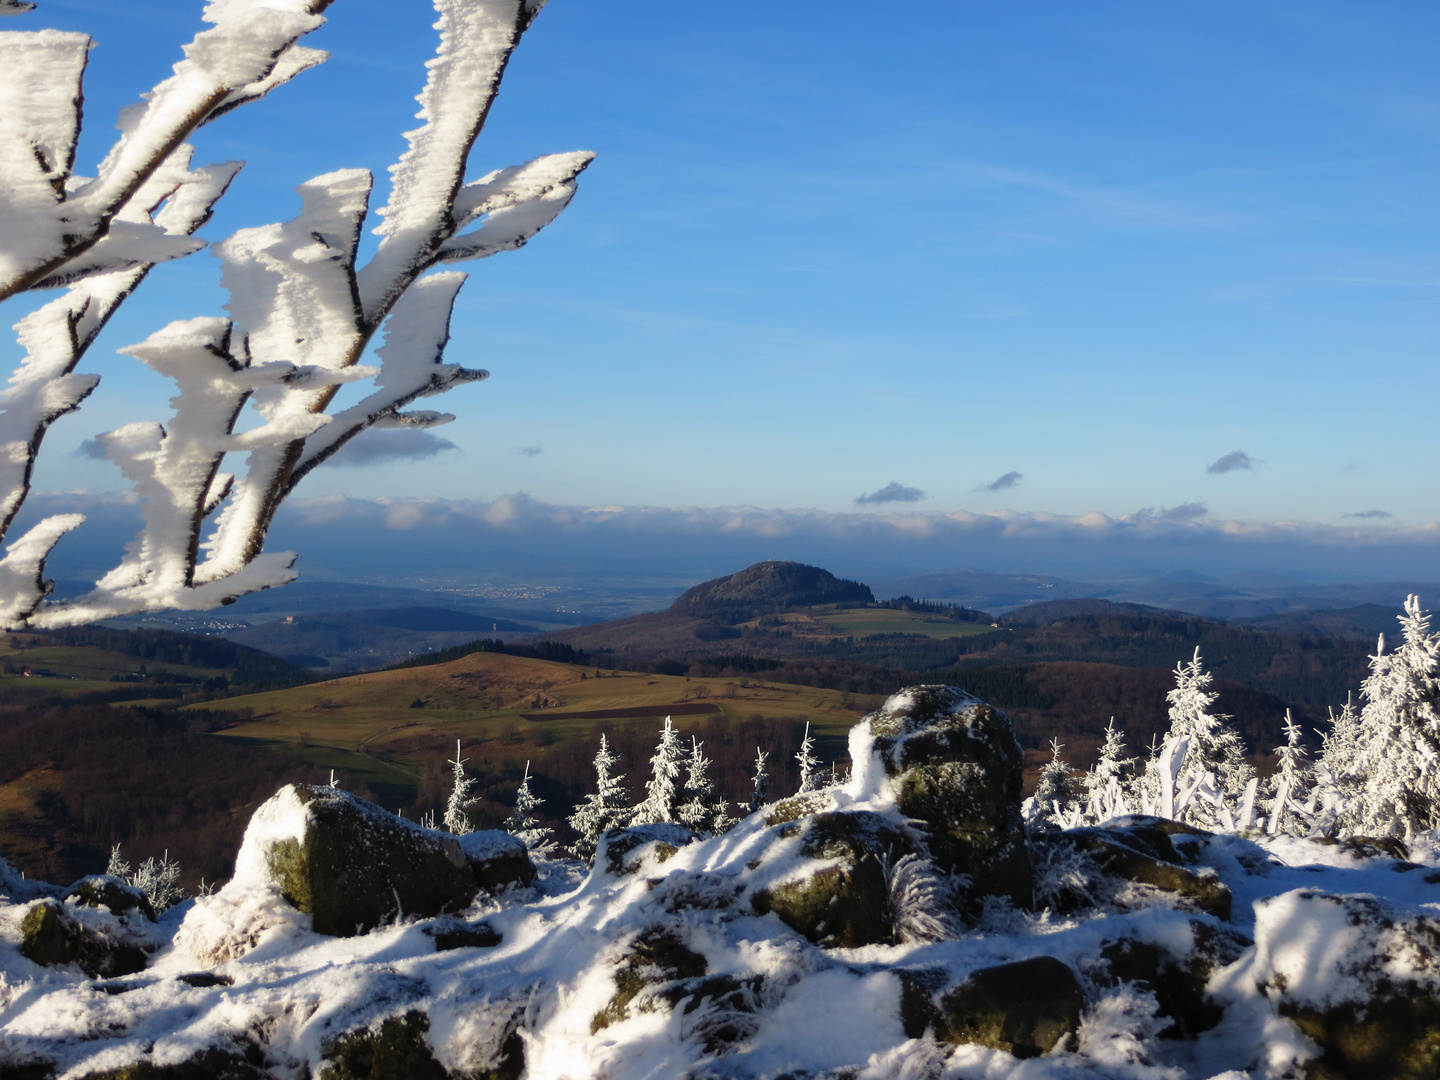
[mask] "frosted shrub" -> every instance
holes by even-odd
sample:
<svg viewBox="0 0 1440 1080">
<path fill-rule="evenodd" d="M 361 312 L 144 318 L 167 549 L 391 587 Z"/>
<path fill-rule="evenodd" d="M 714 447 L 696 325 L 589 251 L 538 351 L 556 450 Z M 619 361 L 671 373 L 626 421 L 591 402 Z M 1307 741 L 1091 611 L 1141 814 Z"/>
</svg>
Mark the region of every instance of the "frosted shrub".
<svg viewBox="0 0 1440 1080">
<path fill-rule="evenodd" d="M 466 775 L 464 765 L 469 760 L 460 758 L 461 741 L 457 739 L 456 758 L 449 763 L 452 771 L 452 787 L 443 818 L 444 827 L 454 835 L 463 835 L 472 831 L 473 827 L 470 820 L 469 812 L 476 800 L 468 794 L 475 782 Z M 432 810 L 430 827 L 434 827 Z"/>
<path fill-rule="evenodd" d="M 142 891 L 157 914 L 175 905 L 186 897 L 179 884 L 182 870 L 178 862 L 169 859 L 167 848 L 160 860 L 150 857 L 135 871 L 123 857 L 119 844 L 113 846 L 105 872 L 107 876 L 115 877 Z"/>
<path fill-rule="evenodd" d="M 59 627 L 165 608 L 202 610 L 294 579 L 295 554 L 264 552 L 276 508 L 307 475 L 355 436 L 374 428 L 429 428 L 454 417 L 407 406 L 488 374 L 444 362 L 451 309 L 466 275 L 431 268 L 519 248 L 564 210 L 593 155 L 583 152 L 548 155 L 465 182 L 468 160 L 512 52 L 545 0 L 435 0 L 441 41 L 420 96 L 421 122 L 393 167 L 390 202 L 378 211 L 380 243 L 367 265 L 356 263 L 361 231 L 370 217 L 371 174 L 360 168 L 330 172 L 300 184 L 300 214 L 287 222 L 243 229 L 216 245 L 230 314 L 175 321 L 124 351 L 179 386 L 168 423 L 131 422 L 96 440 L 139 496 L 144 531 L 89 595 L 70 602 L 50 602 L 43 564 L 58 541 L 85 520 L 78 513 L 49 516 L 9 543 L 0 562 L 0 627 Z M 223 0 L 203 9 L 208 23 L 167 78 L 121 115 L 121 134 L 91 178 L 73 174 L 89 37 L 52 30 L 0 34 L 0 301 L 31 290 L 61 290 L 60 296 L 17 322 L 23 358 L 6 391 L 0 416 L 0 542 L 23 506 L 44 436 L 55 421 L 78 408 L 100 381 L 74 370 L 118 308 L 159 262 L 188 256 L 206 245 L 193 237 L 241 169 L 238 163 L 191 168 L 190 133 L 231 109 L 256 101 L 327 57 L 296 42 L 319 25 L 330 0 Z M 373 379 L 373 391 L 353 405 L 327 415 L 339 386 Z M 0 0 L 0 14 L 18 15 L 32 6 Z M 359 363 L 382 332 L 376 366 Z M 248 404 L 256 422 L 241 421 Z"/>
<path fill-rule="evenodd" d="M 505 830 L 520 838 L 532 852 L 545 853 L 548 849 L 552 830 L 546 826 L 535 816 L 535 812 L 545 801 L 530 790 L 529 760 L 527 760 L 522 780 L 517 792 L 514 810 L 503 826 Z"/>
<path fill-rule="evenodd" d="M 819 769 L 820 761 L 814 754 L 814 741 L 810 734 L 810 726 L 807 721 L 804 735 L 799 752 L 795 756 L 800 772 L 800 781 L 799 792 L 804 793 L 817 790 L 822 786 L 822 774 Z"/>
<path fill-rule="evenodd" d="M 645 799 L 632 811 L 629 825 L 641 825 L 677 821 L 681 788 L 679 780 L 682 761 L 684 756 L 678 733 L 673 726 L 672 717 L 666 716 L 655 753 L 650 760 L 652 775 L 647 783 Z"/>
</svg>

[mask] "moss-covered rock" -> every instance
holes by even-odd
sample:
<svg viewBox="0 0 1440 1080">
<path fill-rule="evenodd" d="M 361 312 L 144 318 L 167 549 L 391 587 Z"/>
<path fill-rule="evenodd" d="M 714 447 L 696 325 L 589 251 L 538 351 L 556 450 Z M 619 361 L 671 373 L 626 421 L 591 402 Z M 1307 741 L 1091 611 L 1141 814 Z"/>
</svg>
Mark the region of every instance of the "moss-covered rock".
<svg viewBox="0 0 1440 1080">
<path fill-rule="evenodd" d="M 1051 836 L 1047 842 L 1066 845 L 1088 854 L 1100 870 L 1107 875 L 1175 894 L 1200 910 L 1225 920 L 1229 919 L 1232 906 L 1232 894 L 1213 872 L 1208 870 L 1194 871 L 1180 864 L 1182 857 L 1166 832 L 1146 825 L 1121 828 L 1084 828 L 1068 830 Z"/>
<path fill-rule="evenodd" d="M 246 1047 L 245 1052 L 215 1047 L 205 1049 L 184 1062 L 161 1065 L 146 1059 L 122 1067 L 85 1074 L 80 1080 L 265 1080 L 264 1059 L 258 1047 Z"/>
<path fill-rule="evenodd" d="M 913 851 L 912 845 L 880 815 L 862 811 L 818 814 L 801 824 L 800 854 L 814 861 L 814 866 L 800 875 L 756 891 L 751 901 L 757 914 L 775 913 L 783 922 L 812 941 L 828 947 L 854 947 L 891 941 L 893 935 L 885 864 Z"/>
<path fill-rule="evenodd" d="M 862 721 L 859 743 L 852 735 L 852 751 L 868 742 L 866 753 L 875 757 L 903 814 L 925 823 L 929 831 L 928 844 L 933 861 L 942 871 L 969 876 L 976 905 L 986 896 L 1002 896 L 1025 908 L 1033 903 L 1032 876 L 1021 815 L 1023 754 L 1005 714 L 962 690 L 950 686 L 926 685 L 903 689 Z M 863 778 L 873 771 L 868 761 L 855 763 Z"/>
<path fill-rule="evenodd" d="M 156 921 L 156 914 L 144 891 L 118 878 L 106 875 L 90 875 L 77 880 L 66 893 L 64 899 L 85 906 L 108 908 L 113 913 L 118 915 L 130 911 L 137 911 L 151 922 Z"/>
<path fill-rule="evenodd" d="M 462 852 L 478 885 L 487 892 L 494 894 L 509 887 L 529 885 L 535 878 L 536 872 L 525 843 L 520 838 L 502 830 L 481 830 L 458 837 Z"/>
<path fill-rule="evenodd" d="M 116 919 L 103 929 L 87 926 L 80 921 L 57 900 L 47 899 L 34 903 L 22 919 L 20 952 L 33 962 L 45 966 L 75 965 L 93 978 L 109 978 L 132 974 L 144 970 L 148 962 L 148 952 L 138 944 L 125 940 L 124 928 Z"/>
<path fill-rule="evenodd" d="M 1256 973 L 1280 1014 L 1289 1018 L 1323 1050 L 1320 1058 L 1307 1064 L 1310 1080 L 1434 1080 L 1440 1073 L 1440 919 L 1429 913 L 1393 906 L 1368 895 L 1341 895 L 1299 890 L 1256 903 Z M 1322 926 L 1327 946 L 1318 953 L 1292 947 L 1297 935 L 1312 934 Z"/>
<path fill-rule="evenodd" d="M 1163 944 L 1131 938 L 1123 938 L 1105 943 L 1100 951 L 1112 980 L 1135 984 L 1154 993 L 1158 1003 L 1158 1015 L 1170 1019 L 1171 1023 L 1158 1033 L 1163 1037 L 1190 1039 L 1216 1026 L 1223 1017 L 1224 1006 L 1206 992 L 1208 981 L 1216 970 L 1235 961 L 1251 943 L 1238 933 L 1198 920 L 1191 920 L 1191 946 L 1182 952 L 1175 951 L 1173 937 L 1168 936 Z"/>
<path fill-rule="evenodd" d="M 386 1018 L 381 1023 L 346 1033 L 324 1047 L 325 1062 L 320 1071 L 320 1080 L 449 1080 L 447 1070 L 439 1063 L 425 1038 L 430 1025 L 424 1013 L 411 1011 L 402 1016 Z"/>
<path fill-rule="evenodd" d="M 653 823 L 609 830 L 602 837 L 597 849 L 596 864 L 605 866 L 610 873 L 618 875 L 635 873 L 648 863 L 658 864 L 665 862 L 681 848 L 699 839 L 699 835 L 676 823 Z"/>
<path fill-rule="evenodd" d="M 684 980 L 698 979 L 706 975 L 707 965 L 704 957 L 688 948 L 680 937 L 668 928 L 655 927 L 638 936 L 616 966 L 613 978 L 617 992 L 603 1009 L 596 1013 L 591 1023 L 591 1032 L 595 1033 L 628 1017 L 631 1005 L 647 990 Z M 651 1000 L 665 1000 L 651 995 Z"/>
<path fill-rule="evenodd" d="M 247 839 L 241 853 L 241 862 L 262 861 L 264 874 L 297 909 L 312 915 L 316 932 L 338 936 L 356 935 L 403 916 L 430 917 L 467 908 L 482 885 L 460 842 L 452 835 L 419 827 L 349 793 L 330 787 L 291 785 L 270 801 L 289 808 L 284 817 L 288 827 Z M 268 822 L 283 815 L 267 805 L 257 811 L 256 820 Z"/>
<path fill-rule="evenodd" d="M 1044 956 L 980 970 L 941 998 L 936 1036 L 942 1041 L 954 1044 L 975 1043 L 1003 1050 L 1023 1059 L 1046 1053 L 1078 1030 L 1085 995 L 1073 970 L 1059 960 Z"/>
</svg>

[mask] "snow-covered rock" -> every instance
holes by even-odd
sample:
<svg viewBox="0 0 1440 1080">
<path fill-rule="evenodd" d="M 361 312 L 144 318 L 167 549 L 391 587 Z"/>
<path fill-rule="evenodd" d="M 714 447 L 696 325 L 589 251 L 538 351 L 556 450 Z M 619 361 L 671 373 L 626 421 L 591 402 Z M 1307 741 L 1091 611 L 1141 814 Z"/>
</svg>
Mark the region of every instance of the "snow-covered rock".
<svg viewBox="0 0 1440 1080">
<path fill-rule="evenodd" d="M 1319 1078 L 1363 1077 L 1390 1080 L 1431 1080 L 1440 1074 L 1440 915 L 1401 908 L 1369 895 L 1338 895 L 1303 888 L 1257 904 L 1255 974 L 1280 1013 L 1295 1022 L 1324 1052 L 1310 1075 Z"/>
<path fill-rule="evenodd" d="M 512 883 L 526 884 L 535 876 L 522 842 L 503 833 L 479 832 L 460 838 L 416 825 L 354 795 L 336 788 L 289 784 L 257 810 L 243 840 L 234 877 L 227 891 L 272 887 L 301 912 L 311 915 L 315 932 L 340 936 L 359 934 L 409 915 L 424 917 L 465 910 L 482 888 L 492 892 Z"/>
<path fill-rule="evenodd" d="M 1024 757 L 1006 714 L 962 690 L 950 686 L 928 685 L 909 687 L 894 695 L 852 730 L 850 748 L 854 771 L 849 793 L 859 802 L 892 801 L 904 815 L 926 823 L 930 854 L 941 870 L 970 878 L 972 909 L 987 896 L 1004 896 L 1020 908 L 1032 905 L 1033 883 L 1020 809 Z"/>
</svg>

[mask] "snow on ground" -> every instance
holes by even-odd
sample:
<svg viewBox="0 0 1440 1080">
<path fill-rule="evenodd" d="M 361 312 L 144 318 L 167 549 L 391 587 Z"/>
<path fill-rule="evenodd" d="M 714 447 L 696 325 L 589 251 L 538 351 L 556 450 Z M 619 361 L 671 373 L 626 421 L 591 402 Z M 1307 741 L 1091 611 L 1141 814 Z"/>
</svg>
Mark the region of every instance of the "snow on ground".
<svg viewBox="0 0 1440 1080">
<path fill-rule="evenodd" d="M 99 983 L 70 968 L 37 967 L 18 952 L 19 923 L 29 906 L 13 875 L 0 879 L 15 895 L 0 905 L 0 1056 L 54 1060 L 61 1080 L 125 1065 L 146 1054 L 158 1064 L 182 1062 L 206 1046 L 263 1042 L 273 1076 L 318 1076 L 327 1047 L 342 1033 L 417 1009 L 430 1020 L 426 1040 L 441 1064 L 458 1075 L 493 1068 L 518 1015 L 529 1078 L 767 1077 L 824 1075 L 1027 1080 L 1088 1076 L 1161 1080 L 1288 1076 L 1317 1050 L 1256 986 L 1273 972 L 1285 972 L 1293 987 L 1319 999 L 1361 934 L 1332 896 L 1364 896 L 1406 917 L 1440 916 L 1440 888 L 1432 846 L 1425 865 L 1352 855 L 1337 846 L 1293 838 L 1215 838 L 1203 857 L 1235 894 L 1233 929 L 1260 942 L 1212 977 L 1209 989 L 1229 1006 L 1220 1025 L 1191 1041 L 1161 1038 L 1154 997 L 1132 985 L 1096 982 L 1100 945 L 1124 935 L 1186 951 L 1198 917 L 1162 900 L 1063 917 L 993 907 L 980 925 L 948 941 L 825 951 L 737 899 L 772 831 L 754 814 L 726 835 L 683 848 L 664 861 L 647 854 L 638 873 L 621 875 L 560 861 L 543 862 L 535 885 L 478 901 L 465 918 L 486 922 L 503 937 L 500 945 L 435 951 L 435 920 L 407 921 L 349 939 L 316 935 L 308 919 L 264 887 L 240 878 L 216 895 L 165 912 L 156 931 L 165 944 L 142 973 Z M 1071 964 L 1087 982 L 1087 1008 L 1078 1038 L 1046 1055 L 1024 1061 L 981 1046 L 950 1047 L 904 1034 L 898 972 L 943 969 L 954 981 L 977 969 L 1043 954 Z M 615 969 L 642 930 L 667 926 L 706 960 L 706 977 L 732 976 L 749 1005 L 710 999 L 690 1008 L 632 1007 L 627 1017 L 592 1031 L 616 991 Z M 706 1042 L 719 1031 L 730 1041 L 729 1053 L 707 1055 Z M 263 826 L 286 831 L 282 813 Z M 767 858 L 766 877 L 784 871 Z M 201 971 L 220 978 L 181 980 Z"/>
</svg>

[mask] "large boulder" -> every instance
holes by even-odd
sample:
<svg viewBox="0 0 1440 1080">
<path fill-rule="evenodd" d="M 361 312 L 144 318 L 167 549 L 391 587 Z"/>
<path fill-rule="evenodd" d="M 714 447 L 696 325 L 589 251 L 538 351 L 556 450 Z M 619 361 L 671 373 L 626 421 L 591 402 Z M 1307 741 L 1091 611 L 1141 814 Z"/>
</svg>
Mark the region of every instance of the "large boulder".
<svg viewBox="0 0 1440 1080">
<path fill-rule="evenodd" d="M 92 978 L 111 978 L 143 971 L 158 943 L 130 921 L 102 911 L 80 912 L 75 905 L 48 898 L 33 903 L 22 919 L 20 950 L 25 957 L 42 966 L 76 965 Z"/>
<path fill-rule="evenodd" d="M 215 1047 L 203 1049 L 188 1059 L 177 1063 L 160 1064 L 144 1059 L 123 1066 L 85 1074 L 80 1080 L 264 1080 L 269 1075 L 264 1068 L 264 1057 L 257 1047 L 250 1045 L 244 1051 Z"/>
<path fill-rule="evenodd" d="M 907 1033 L 913 1037 L 931 1029 L 939 1041 L 954 1044 L 978 1044 L 1002 1050 L 1021 1058 L 1040 1056 L 1078 1031 L 1085 993 L 1071 967 L 1053 957 L 1041 956 L 976 971 L 935 1003 L 925 971 L 902 976 L 902 1015 Z"/>
<path fill-rule="evenodd" d="M 1256 903 L 1255 978 L 1281 1014 L 1289 1018 L 1323 1051 L 1319 1059 L 1307 1063 L 1307 1077 L 1316 1080 L 1431 1080 L 1440 1075 L 1440 919 L 1430 912 L 1395 907 L 1368 895 L 1341 895 L 1308 890 L 1297 890 Z"/>
<path fill-rule="evenodd" d="M 1032 876 L 1021 812 L 1023 753 L 1005 714 L 962 690 L 943 685 L 920 685 L 899 691 L 852 730 L 850 750 L 856 773 L 851 789 L 862 799 L 892 797 L 904 815 L 923 822 L 929 831 L 928 844 L 933 860 L 942 871 L 968 876 L 975 907 L 984 896 L 1001 896 L 1024 908 L 1033 902 Z"/>
<path fill-rule="evenodd" d="M 65 894 L 64 899 L 84 906 L 105 908 L 117 915 L 132 911 L 136 911 L 151 922 L 156 921 L 156 913 L 145 892 L 119 878 L 107 875 L 89 875 L 76 881 Z"/>
<path fill-rule="evenodd" d="M 912 852 L 914 847 L 881 815 L 863 811 L 821 813 L 788 828 L 800 832 L 801 868 L 775 884 L 758 889 L 751 900 L 758 914 L 775 913 L 783 922 L 813 942 L 829 947 L 855 947 L 892 941 L 893 934 L 886 866 Z"/>
<path fill-rule="evenodd" d="M 339 936 L 356 935 L 405 916 L 431 917 L 466 909 L 482 888 L 492 891 L 509 882 L 526 883 L 535 876 L 522 842 L 508 835 L 483 833 L 461 838 L 422 827 L 337 788 L 296 784 L 285 787 L 256 811 L 237 857 L 236 881 L 274 885 L 293 906 L 311 915 L 316 932 Z"/>
</svg>

